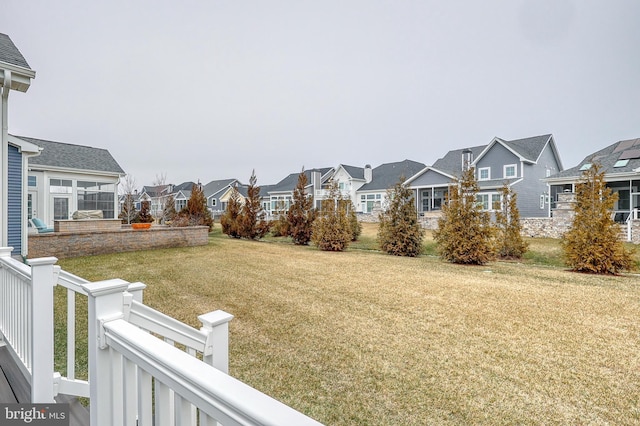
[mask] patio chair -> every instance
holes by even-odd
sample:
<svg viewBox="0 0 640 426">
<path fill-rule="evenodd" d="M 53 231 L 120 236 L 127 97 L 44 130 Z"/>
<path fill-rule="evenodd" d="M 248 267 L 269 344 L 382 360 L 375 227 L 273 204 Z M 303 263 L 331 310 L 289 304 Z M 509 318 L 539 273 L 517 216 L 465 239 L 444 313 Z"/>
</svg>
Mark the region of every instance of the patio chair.
<svg viewBox="0 0 640 426">
<path fill-rule="evenodd" d="M 41 219 L 37 218 L 32 218 L 30 221 L 33 227 L 37 229 L 38 233 L 49 233 L 54 232 L 54 228 L 47 227 L 47 226 Z"/>
</svg>

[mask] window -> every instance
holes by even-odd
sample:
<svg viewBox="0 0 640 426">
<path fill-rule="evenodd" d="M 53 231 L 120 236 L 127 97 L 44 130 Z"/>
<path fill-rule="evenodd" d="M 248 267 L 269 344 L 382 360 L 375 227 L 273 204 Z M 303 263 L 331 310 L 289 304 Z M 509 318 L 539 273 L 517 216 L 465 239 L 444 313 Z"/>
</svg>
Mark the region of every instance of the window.
<svg viewBox="0 0 640 426">
<path fill-rule="evenodd" d="M 496 210 L 501 208 L 501 195 L 497 193 L 484 193 L 480 194 L 477 194 L 477 202 L 479 203 L 483 211 L 491 211 Z"/>
<path fill-rule="evenodd" d="M 214 198 L 212 198 L 211 201 L 211 206 L 214 207 L 217 205 L 217 200 Z"/>
<path fill-rule="evenodd" d="M 90 181 L 77 181 L 78 210 L 101 210 L 104 218 L 114 218 L 115 190 L 115 184 L 109 183 Z"/>
<path fill-rule="evenodd" d="M 489 209 L 489 194 L 477 194 L 477 201 L 479 205 L 480 203 L 482 210 L 488 211 Z"/>
<path fill-rule="evenodd" d="M 585 163 L 585 164 L 581 166 L 579 170 L 581 171 L 585 171 L 590 169 L 592 165 L 590 164 L 592 163 Z"/>
<path fill-rule="evenodd" d="M 72 181 L 63 179 L 50 179 L 50 193 L 65 194 L 72 194 Z"/>
<path fill-rule="evenodd" d="M 619 160 L 614 164 L 614 168 L 617 168 L 624 167 L 629 163 L 629 159 L 622 159 L 624 160 Z"/>
<path fill-rule="evenodd" d="M 517 166 L 514 164 L 510 165 L 505 165 L 504 168 L 504 178 L 512 178 L 516 177 Z"/>
<path fill-rule="evenodd" d="M 480 168 L 478 169 L 478 173 L 479 175 L 478 180 L 489 180 L 491 179 L 490 168 L 488 167 L 484 168 Z"/>
<path fill-rule="evenodd" d="M 28 176 L 28 186 L 31 187 L 36 187 L 37 185 L 37 177 L 35 176 Z"/>
</svg>

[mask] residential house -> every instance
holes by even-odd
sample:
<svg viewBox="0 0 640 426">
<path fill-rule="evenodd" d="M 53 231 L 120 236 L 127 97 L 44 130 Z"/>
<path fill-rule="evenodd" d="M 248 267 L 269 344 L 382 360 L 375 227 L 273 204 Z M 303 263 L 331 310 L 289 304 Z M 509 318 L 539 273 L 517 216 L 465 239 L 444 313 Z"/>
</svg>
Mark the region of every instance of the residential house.
<svg viewBox="0 0 640 426">
<path fill-rule="evenodd" d="M 261 194 L 266 194 L 269 202 L 268 206 L 266 205 L 267 198 L 263 202 L 263 206 L 268 207 L 267 211 L 270 215 L 278 214 L 279 212 L 288 210 L 293 201 L 293 193 L 298 183 L 299 173 L 292 173 L 276 184 L 262 189 Z M 326 195 L 326 185 L 335 171 L 333 167 L 316 168 L 303 171 L 307 177 L 306 193 L 314 198 L 314 208 L 320 208 L 321 201 Z"/>
<path fill-rule="evenodd" d="M 161 217 L 165 206 L 166 200 L 171 194 L 173 191 L 173 185 L 169 184 L 163 184 L 165 185 L 144 186 L 140 192 L 135 198 L 135 209 L 139 211 L 141 207 L 141 203 L 145 201 L 149 202 L 150 208 L 150 214 L 155 218 Z"/>
<path fill-rule="evenodd" d="M 337 184 L 338 189 L 343 197 L 348 197 L 352 202 L 354 206 L 359 206 L 357 195 L 357 191 L 364 185 L 371 182 L 372 176 L 372 170 L 371 165 L 367 164 L 364 168 L 355 166 L 341 164 L 336 167 L 331 179 L 333 181 Z M 323 197 L 327 195 L 327 189 L 321 191 Z"/>
<path fill-rule="evenodd" d="M 70 219 L 73 212 L 80 210 L 100 210 L 104 218 L 117 218 L 119 210 L 117 190 L 120 179 L 126 174 L 108 150 L 104 149 L 20 136 L 14 138 L 36 145 L 41 149 L 40 155 L 30 158 L 28 164 L 28 193 L 27 214 L 28 218 L 37 217 L 52 226 L 54 221 Z"/>
<path fill-rule="evenodd" d="M 501 201 L 499 190 L 505 183 L 514 190 L 518 198 L 518 209 L 522 217 L 548 217 L 549 195 L 547 184 L 542 180 L 564 169 L 553 137 L 548 134 L 539 136 L 509 141 L 496 137 L 489 144 L 450 151 L 431 166 L 426 167 L 408 179 L 406 184 L 416 192 L 417 211 L 422 215 L 438 215 L 447 197 L 448 188 L 462 173 L 463 167 L 467 164 L 474 168 L 480 189 L 478 199 L 486 211 L 492 211 L 497 202 Z"/>
<path fill-rule="evenodd" d="M 184 182 L 179 185 L 173 186 L 171 194 L 174 198 L 175 208 L 178 213 L 187 206 L 187 203 L 191 196 L 192 189 L 195 184 L 194 182 Z"/>
<path fill-rule="evenodd" d="M 592 167 L 596 162 L 601 166 L 607 186 L 619 196 L 614 206 L 614 218 L 618 223 L 626 222 L 628 218 L 639 219 L 640 201 L 640 138 L 619 141 L 587 156 L 576 166 L 552 175 L 545 179 L 551 199 L 551 214 L 555 209 L 558 195 L 565 192 L 574 193 L 576 185 L 580 180 L 584 172 Z"/>
<path fill-rule="evenodd" d="M 207 206 L 214 218 L 223 214 L 226 209 L 226 203 L 222 203 L 221 197 L 231 188 L 237 184 L 240 184 L 237 179 L 223 179 L 221 180 L 215 180 L 208 183 L 203 187 L 204 195 L 207 201 Z"/>
<path fill-rule="evenodd" d="M 10 92 L 26 92 L 29 88 L 35 73 L 7 34 L 0 34 L 0 246 L 5 247 L 13 247 L 12 255 L 23 256 L 27 254 L 27 164 L 29 158 L 39 154 L 39 148 L 33 144 L 11 137 L 8 133 L 8 109 Z"/>
<path fill-rule="evenodd" d="M 399 182 L 401 178 L 408 178 L 415 175 L 425 168 L 425 164 L 410 160 L 404 160 L 404 161 L 382 164 L 372 169 L 365 167 L 364 172 L 365 172 L 364 179 L 368 182 L 361 186 L 356 192 L 357 203 L 354 203 L 356 207 L 357 212 L 369 214 L 374 212 L 374 210 L 384 209 L 387 203 L 387 191 Z"/>
<path fill-rule="evenodd" d="M 240 183 L 239 181 L 235 181 L 233 184 L 227 187 L 220 193 L 219 197 L 220 209 L 218 214 L 222 215 L 226 210 L 230 199 L 234 189 L 238 192 L 240 205 L 243 205 L 248 195 L 248 185 Z M 271 215 L 271 204 L 269 192 L 276 185 L 259 185 L 260 191 L 260 200 L 262 211 L 266 214 L 268 219 Z"/>
</svg>

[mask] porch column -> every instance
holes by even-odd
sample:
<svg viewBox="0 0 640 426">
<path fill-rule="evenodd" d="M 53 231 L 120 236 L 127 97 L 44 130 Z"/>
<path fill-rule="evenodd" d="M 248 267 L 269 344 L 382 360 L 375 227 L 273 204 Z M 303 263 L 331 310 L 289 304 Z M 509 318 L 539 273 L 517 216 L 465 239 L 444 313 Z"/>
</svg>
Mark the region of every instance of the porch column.
<svg viewBox="0 0 640 426">
<path fill-rule="evenodd" d="M 8 210 L 8 184 L 7 180 L 8 170 L 8 98 L 11 87 L 11 71 L 5 69 L 2 74 L 4 75 L 2 89 L 0 94 L 1 100 L 1 112 L 0 116 L 1 126 L 1 141 L 0 172 L 0 201 L 1 205 L 0 218 L 0 246 L 5 247 L 8 245 L 8 220 L 7 216 Z"/>
</svg>

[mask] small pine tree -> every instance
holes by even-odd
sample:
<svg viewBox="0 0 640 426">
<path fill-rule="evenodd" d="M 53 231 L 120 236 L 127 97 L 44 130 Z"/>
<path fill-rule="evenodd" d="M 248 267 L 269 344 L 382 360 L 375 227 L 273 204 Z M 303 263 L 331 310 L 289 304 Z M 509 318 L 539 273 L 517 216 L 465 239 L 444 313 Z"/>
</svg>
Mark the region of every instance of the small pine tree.
<svg viewBox="0 0 640 426">
<path fill-rule="evenodd" d="M 249 239 L 259 239 L 265 236 L 269 231 L 269 224 L 266 220 L 264 211 L 262 209 L 260 198 L 260 188 L 257 184 L 257 179 L 254 172 L 253 170 L 247 190 L 247 197 L 241 211 L 239 218 L 241 237 Z"/>
<path fill-rule="evenodd" d="M 293 202 L 287 213 L 288 230 L 288 234 L 296 245 L 307 245 L 311 241 L 312 229 L 313 223 L 316 217 L 316 212 L 313 206 L 313 199 L 306 194 L 306 188 L 308 181 L 304 168 L 298 177 L 297 184 L 293 193 Z"/>
<path fill-rule="evenodd" d="M 178 213 L 175 208 L 175 199 L 173 195 L 168 195 L 164 200 L 160 221 L 161 224 L 166 224 L 172 222 L 176 217 Z"/>
<path fill-rule="evenodd" d="M 289 236 L 289 224 L 287 216 L 285 209 L 285 204 L 283 200 L 278 200 L 276 203 L 276 209 L 271 213 L 278 217 L 271 221 L 270 228 L 271 235 L 275 237 L 285 237 Z"/>
<path fill-rule="evenodd" d="M 193 184 L 190 197 L 185 207 L 179 212 L 179 216 L 186 219 L 189 226 L 208 226 L 210 232 L 213 225 L 213 219 L 209 210 L 208 209 L 204 193 L 200 184 Z"/>
<path fill-rule="evenodd" d="M 225 211 L 220 220 L 223 233 L 233 238 L 241 238 L 240 221 L 240 214 L 242 206 L 241 197 L 236 188 L 233 188 Z"/>
<path fill-rule="evenodd" d="M 348 200 L 348 218 L 352 236 L 350 241 L 354 242 L 357 241 L 362 232 L 362 224 L 358 220 L 355 207 L 351 201 L 352 200 Z"/>
<path fill-rule="evenodd" d="M 424 231 L 418 221 L 413 193 L 409 188 L 403 185 L 404 177 L 401 177 L 394 187 L 387 191 L 387 196 L 390 201 L 389 207 L 379 215 L 379 223 L 378 238 L 381 249 L 387 253 L 393 255 L 414 257 L 419 255 L 422 250 L 422 240 L 424 235 Z"/>
<path fill-rule="evenodd" d="M 138 214 L 136 210 L 135 205 L 133 194 L 128 193 L 124 196 L 124 200 L 119 218 L 121 219 L 123 224 L 129 224 L 134 221 Z"/>
<path fill-rule="evenodd" d="M 594 162 L 589 170 L 584 171 L 580 182 L 576 187 L 576 202 L 574 206 L 575 215 L 571 228 L 565 234 L 561 243 L 567 263 L 574 271 L 601 274 L 616 274 L 625 270 L 630 270 L 634 268 L 632 251 L 626 249 L 620 238 L 620 229 L 611 216 L 617 196 L 606 184 L 604 174 L 599 164 Z"/>
<path fill-rule="evenodd" d="M 352 234 L 347 215 L 346 208 L 342 207 L 342 199 L 336 183 L 332 181 L 329 185 L 329 194 L 328 198 L 322 201 L 322 208 L 312 227 L 312 237 L 311 241 L 320 249 L 326 251 L 342 251 L 347 248 L 352 238 Z"/>
<path fill-rule="evenodd" d="M 449 186 L 447 203 L 442 206 L 442 215 L 438 221 L 438 226 L 433 235 L 438 245 L 438 249 L 442 258 L 453 263 L 482 265 L 493 259 L 495 255 L 493 240 L 493 231 L 489 214 L 482 210 L 482 206 L 477 201 L 478 186 L 474 168 L 469 167 L 462 175 L 457 183 Z"/>
<path fill-rule="evenodd" d="M 520 221 L 519 210 L 517 206 L 517 195 L 512 188 L 505 184 L 501 189 L 502 200 L 502 204 L 494 207 L 496 211 L 497 255 L 504 259 L 520 259 L 528 249 L 528 245 L 524 240 L 521 234 L 522 228 Z"/>
<path fill-rule="evenodd" d="M 140 211 L 139 211 L 137 216 L 134 221 L 134 222 L 139 223 L 153 223 L 154 219 L 150 212 L 150 201 L 142 201 Z"/>
</svg>

